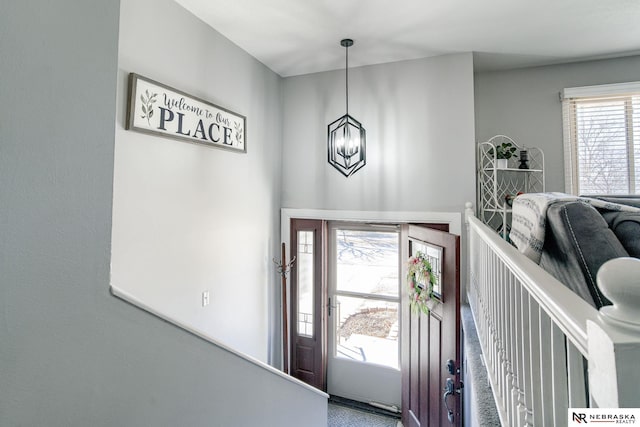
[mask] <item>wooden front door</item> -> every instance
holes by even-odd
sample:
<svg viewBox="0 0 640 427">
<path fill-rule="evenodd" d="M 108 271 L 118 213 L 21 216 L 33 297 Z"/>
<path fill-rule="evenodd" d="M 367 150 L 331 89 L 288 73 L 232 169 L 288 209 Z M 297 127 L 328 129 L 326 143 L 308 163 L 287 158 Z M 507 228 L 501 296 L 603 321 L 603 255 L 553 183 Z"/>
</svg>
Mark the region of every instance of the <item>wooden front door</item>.
<svg viewBox="0 0 640 427">
<path fill-rule="evenodd" d="M 323 220 L 291 219 L 291 256 L 296 258 L 291 270 L 291 308 L 290 317 L 291 375 L 321 390 L 326 391 L 326 286 L 324 267 L 325 257 L 325 224 Z"/>
<path fill-rule="evenodd" d="M 405 225 L 402 229 L 401 259 L 403 263 L 402 276 L 402 325 L 401 329 L 402 355 L 402 421 L 405 427 L 413 427 L 461 425 L 460 362 L 460 241 L 459 237 L 449 233 L 419 226 Z M 426 254 L 439 279 L 439 287 L 435 287 L 439 294 L 440 301 L 434 305 L 428 314 L 412 312 L 409 304 L 407 286 L 407 260 L 419 252 Z"/>
</svg>

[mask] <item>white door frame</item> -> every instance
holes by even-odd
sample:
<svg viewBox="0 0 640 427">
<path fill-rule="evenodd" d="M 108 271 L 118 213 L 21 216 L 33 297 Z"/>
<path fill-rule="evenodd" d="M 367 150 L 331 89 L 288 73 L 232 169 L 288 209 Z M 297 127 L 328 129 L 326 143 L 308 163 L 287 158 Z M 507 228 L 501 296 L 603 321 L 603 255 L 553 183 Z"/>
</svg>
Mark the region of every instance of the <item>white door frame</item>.
<svg viewBox="0 0 640 427">
<path fill-rule="evenodd" d="M 331 221 L 341 221 L 391 223 L 399 224 L 408 223 L 441 223 L 449 225 L 449 232 L 456 235 L 461 235 L 462 225 L 462 214 L 459 212 L 428 212 L 396 211 L 355 211 L 308 209 L 281 208 L 281 242 L 285 242 L 286 252 L 286 259 L 289 259 L 290 254 L 289 250 L 290 238 L 290 221 L 292 218 L 307 219 L 315 219 Z"/>
<path fill-rule="evenodd" d="M 314 219 L 332 221 L 369 222 L 401 224 L 408 223 L 435 223 L 448 224 L 450 233 L 460 236 L 462 231 L 462 214 L 459 212 L 426 212 L 404 211 L 357 211 L 335 210 L 311 209 L 281 208 L 281 243 L 285 243 L 285 259 L 290 260 L 290 222 L 292 218 L 301 219 Z M 290 280 L 287 283 L 287 304 L 290 308 Z M 281 368 L 285 365 L 281 356 Z M 292 327 L 289 317 L 287 324 Z M 281 334 L 281 330 L 277 333 Z"/>
</svg>

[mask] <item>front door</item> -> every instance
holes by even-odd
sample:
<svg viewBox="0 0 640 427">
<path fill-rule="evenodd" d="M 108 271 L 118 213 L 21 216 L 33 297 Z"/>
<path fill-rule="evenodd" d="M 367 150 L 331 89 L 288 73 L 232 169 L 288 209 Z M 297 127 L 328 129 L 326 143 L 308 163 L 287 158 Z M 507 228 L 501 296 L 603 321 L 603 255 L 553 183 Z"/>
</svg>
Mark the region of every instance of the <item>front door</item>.
<svg viewBox="0 0 640 427">
<path fill-rule="evenodd" d="M 459 236 L 444 232 L 414 225 L 403 225 L 402 230 L 402 311 L 401 333 L 402 351 L 402 422 L 407 427 L 461 425 L 460 364 L 460 264 L 459 260 L 460 246 Z M 428 314 L 409 309 L 407 274 L 409 257 L 423 253 L 429 261 L 437 280 L 434 290 L 437 297 Z"/>
</svg>

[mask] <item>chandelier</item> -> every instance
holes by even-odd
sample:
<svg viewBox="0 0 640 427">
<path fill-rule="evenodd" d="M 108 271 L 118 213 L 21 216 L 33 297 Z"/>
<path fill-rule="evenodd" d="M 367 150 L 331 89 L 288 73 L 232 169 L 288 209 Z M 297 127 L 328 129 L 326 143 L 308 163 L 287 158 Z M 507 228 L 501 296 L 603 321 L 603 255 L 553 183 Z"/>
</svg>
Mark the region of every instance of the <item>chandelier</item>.
<svg viewBox="0 0 640 427">
<path fill-rule="evenodd" d="M 361 123 L 349 115 L 348 58 L 348 48 L 354 44 L 353 39 L 343 39 L 340 43 L 345 49 L 346 54 L 345 69 L 346 114 L 342 116 L 328 125 L 328 162 L 346 177 L 350 176 L 363 167 L 366 163 L 366 132 Z"/>
</svg>

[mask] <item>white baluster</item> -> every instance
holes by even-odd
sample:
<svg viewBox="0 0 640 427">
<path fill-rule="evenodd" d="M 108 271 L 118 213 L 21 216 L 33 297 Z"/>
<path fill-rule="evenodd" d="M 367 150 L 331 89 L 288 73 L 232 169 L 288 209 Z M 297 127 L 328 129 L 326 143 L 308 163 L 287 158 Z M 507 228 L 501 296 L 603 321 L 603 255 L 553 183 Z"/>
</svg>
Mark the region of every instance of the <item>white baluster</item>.
<svg viewBox="0 0 640 427">
<path fill-rule="evenodd" d="M 506 407 L 505 394 L 505 346 L 503 310 L 504 306 L 502 301 L 503 297 L 503 293 L 505 269 L 496 256 L 496 262 L 498 266 L 496 280 L 494 285 L 495 289 L 495 309 L 497 341 L 496 340 L 497 350 L 497 375 L 501 401 L 502 401 L 502 408 Z"/>
<path fill-rule="evenodd" d="M 508 417 L 510 424 L 513 424 L 513 402 L 512 398 L 513 378 L 513 362 L 512 355 L 513 341 L 511 311 L 510 299 L 511 297 L 511 290 L 513 279 L 512 273 L 505 267 L 506 276 L 506 280 L 504 284 L 504 304 L 503 308 L 505 328 L 504 327 L 505 339 L 505 395 L 506 407 L 508 411 Z"/>
<path fill-rule="evenodd" d="M 491 362 L 493 377 L 498 380 L 498 349 L 499 349 L 497 333 L 496 304 L 496 291 L 497 271 L 498 267 L 497 262 L 497 258 L 494 253 L 491 253 L 491 266 L 490 289 L 487 300 L 490 307 L 490 334 L 491 342 L 490 340 L 491 352 Z M 495 382 L 497 395 L 499 399 L 501 395 L 498 381 Z"/>
<path fill-rule="evenodd" d="M 542 425 L 541 421 L 542 413 L 541 391 L 540 352 L 540 308 L 537 302 L 531 297 L 529 297 L 530 303 L 529 317 L 530 327 L 530 353 L 531 361 L 530 365 L 532 382 L 530 391 L 532 404 L 530 407 L 533 412 L 533 421 L 536 426 Z"/>
<path fill-rule="evenodd" d="M 536 425 L 545 426 L 553 426 L 553 411 L 552 378 L 553 372 L 552 368 L 553 360 L 551 352 L 551 329 L 552 323 L 546 312 L 540 309 L 539 314 L 539 335 L 540 392 L 539 396 L 540 400 L 541 416 L 536 418 Z"/>
<path fill-rule="evenodd" d="M 507 390 L 509 417 L 509 421 L 511 425 L 515 425 L 516 415 L 516 407 L 517 391 L 515 368 L 516 370 L 516 354 L 515 349 L 516 345 L 515 318 L 515 310 L 514 297 L 516 282 L 514 275 L 510 273 L 506 288 L 507 296 L 505 300 L 505 309 L 507 312 L 507 321 L 508 351 Z"/>
<path fill-rule="evenodd" d="M 512 383 L 513 383 L 512 396 L 514 408 L 514 417 L 513 424 L 520 426 L 524 424 L 524 418 L 519 415 L 523 413 L 524 403 L 524 398 L 522 390 L 522 386 L 524 377 L 522 370 L 522 342 L 523 338 L 522 329 L 522 315 L 521 292 L 521 285 L 517 278 L 514 282 L 514 286 L 511 304 L 513 311 L 513 325 L 512 332 L 514 336 L 512 349 L 513 355 L 513 367 L 514 375 Z"/>
<path fill-rule="evenodd" d="M 532 376 L 531 339 L 531 317 L 530 313 L 532 309 L 531 305 L 532 299 L 526 290 L 522 287 L 521 304 L 523 308 L 521 320 L 522 348 L 523 395 L 524 403 L 520 413 L 521 418 L 520 425 L 529 426 L 533 426 L 533 402 L 532 395 L 533 387 L 532 383 L 538 379 Z"/>
<path fill-rule="evenodd" d="M 553 403 L 553 425 L 557 427 L 567 426 L 568 393 L 567 386 L 567 360 L 566 337 L 558 327 L 553 323 L 551 323 L 551 362 L 552 398 L 544 397 Z"/>
<path fill-rule="evenodd" d="M 587 407 L 587 400 L 585 382 L 586 380 L 584 372 L 584 359 L 582 353 L 571 342 L 567 340 L 567 361 L 568 393 L 568 407 L 575 408 L 583 408 Z"/>
</svg>

